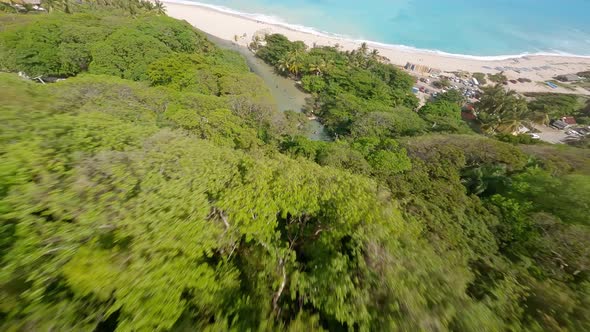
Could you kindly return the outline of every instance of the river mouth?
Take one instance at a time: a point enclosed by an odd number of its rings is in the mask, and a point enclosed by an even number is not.
[[[208,39],[220,48],[232,50],[241,54],[245,59],[251,71],[263,79],[270,91],[277,104],[278,110],[283,112],[289,110],[301,113],[306,103],[306,98],[310,96],[297,88],[292,80],[276,74],[274,68],[255,56],[251,51],[244,47],[235,44],[229,41],[207,34]],[[332,141],[324,126],[316,119],[314,120],[309,120],[305,129],[305,136],[312,140],[319,141]]]

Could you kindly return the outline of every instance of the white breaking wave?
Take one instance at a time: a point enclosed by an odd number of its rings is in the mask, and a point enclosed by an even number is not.
[[[423,49],[405,45],[391,44],[368,40],[357,39],[344,35],[319,30],[312,27],[288,23],[283,19],[279,17],[264,14],[243,12],[222,6],[203,3],[197,1],[183,0],[164,0],[167,2],[207,8],[216,11],[245,18],[250,20],[286,28],[291,30],[348,42],[361,43],[366,43],[370,46],[382,48],[399,50],[416,53],[415,52],[433,54],[450,57],[465,59],[487,61],[497,61],[522,58],[530,56],[563,56],[577,58],[590,59],[590,55],[578,55],[557,50],[545,51],[530,53],[527,52],[514,55],[480,56],[450,53],[438,50]]]

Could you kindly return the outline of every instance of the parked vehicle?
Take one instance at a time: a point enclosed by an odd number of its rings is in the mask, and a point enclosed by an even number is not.
[[[538,134],[532,133],[527,134],[532,138],[535,139],[540,139],[540,136]]]

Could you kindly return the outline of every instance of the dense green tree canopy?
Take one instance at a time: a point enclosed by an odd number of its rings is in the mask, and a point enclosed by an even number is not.
[[[32,77],[40,75],[71,76],[87,69],[92,59],[92,45],[103,40],[128,21],[121,17],[106,17],[88,13],[72,15],[59,14],[33,18],[29,24],[23,26],[17,25],[13,28],[9,25],[0,38],[0,68],[12,71],[23,71]]]
[[[465,98],[459,90],[455,89],[451,89],[443,93],[438,94],[436,98],[436,101],[440,101],[438,102],[444,101],[452,103],[456,103],[459,107],[463,106],[464,102],[465,102]]]
[[[31,77],[40,75],[49,76],[72,76],[89,69],[94,73],[113,75],[135,80],[145,80],[147,67],[151,62],[176,53],[206,53],[211,47],[211,43],[199,32],[186,23],[163,16],[148,15],[135,19],[118,15],[102,15],[92,12],[69,15],[61,14],[40,17],[23,27],[8,28],[0,39],[0,68],[12,71],[23,71]]]
[[[470,133],[470,128],[462,121],[461,114],[461,110],[456,102],[449,101],[442,99],[440,99],[435,102],[428,103],[424,106],[418,112],[423,119],[430,124],[430,130],[436,132],[463,133]]]
[[[128,29],[121,29],[111,35],[104,41],[93,45],[92,56],[93,59],[89,68],[91,73],[104,74],[120,77],[133,80],[147,80],[146,73],[148,64],[166,56],[171,55],[171,51],[160,41],[139,31]]]

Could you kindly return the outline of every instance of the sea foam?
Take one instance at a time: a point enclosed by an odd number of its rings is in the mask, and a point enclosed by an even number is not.
[[[219,12],[236,16],[259,22],[313,35],[330,38],[337,41],[350,42],[358,44],[365,43],[371,47],[400,50],[406,52],[432,54],[448,57],[476,60],[489,61],[498,61],[512,59],[518,59],[533,56],[560,56],[586,59],[590,59],[590,55],[579,55],[557,50],[530,52],[525,52],[518,54],[485,56],[453,53],[435,49],[427,49],[404,45],[387,43],[371,40],[354,38],[346,35],[321,30],[316,28],[298,24],[289,23],[284,19],[277,16],[259,13],[251,13],[240,11],[224,6],[205,3],[187,0],[166,0],[166,2],[202,7]]]

